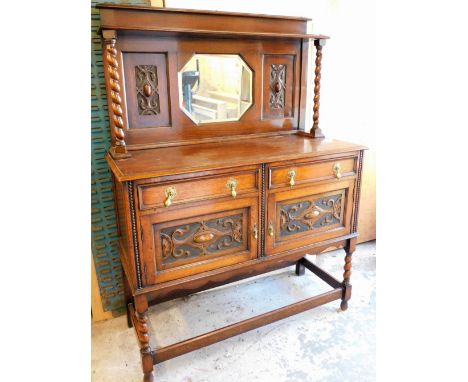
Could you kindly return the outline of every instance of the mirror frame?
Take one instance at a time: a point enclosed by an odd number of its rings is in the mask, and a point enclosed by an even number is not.
[[[181,69],[178,73],[178,81],[177,85],[179,96],[179,107],[182,112],[193,122],[197,125],[214,123],[227,122],[236,122],[241,120],[241,119],[252,106],[254,103],[253,96],[254,98],[254,91],[253,87],[254,83],[254,72],[247,63],[244,58],[240,54],[228,53],[194,53],[184,64]],[[182,77],[184,70],[191,61],[198,56],[231,56],[239,61],[244,69],[248,72],[249,76],[250,100],[249,104],[241,114],[235,118],[216,119],[210,120],[200,121],[195,119],[191,113],[185,108],[183,104],[184,100],[183,94]]]

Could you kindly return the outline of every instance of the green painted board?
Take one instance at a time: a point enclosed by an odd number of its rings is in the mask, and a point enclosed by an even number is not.
[[[104,158],[111,142],[103,67],[101,37],[97,34],[100,25],[99,12],[95,7],[96,4],[106,2],[150,6],[150,0],[106,1],[93,1],[91,3],[91,143],[92,149],[91,162],[91,216],[92,250],[104,310],[112,311],[114,315],[121,314],[125,308],[124,304],[122,270],[117,248],[117,231],[113,200],[111,173]]]

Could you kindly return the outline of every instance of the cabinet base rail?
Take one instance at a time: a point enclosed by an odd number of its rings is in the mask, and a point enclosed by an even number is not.
[[[238,335],[283,319],[330,302],[336,300],[342,299],[345,292],[346,288],[342,283],[326,272],[305,258],[301,258],[299,263],[335,289],[297,302],[253,317],[203,334],[171,345],[151,350],[153,364],[157,364],[165,361]],[[135,329],[135,309],[131,302],[128,307]]]

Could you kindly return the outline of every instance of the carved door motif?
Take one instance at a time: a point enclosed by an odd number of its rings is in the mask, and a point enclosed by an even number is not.
[[[245,248],[245,238],[243,232],[243,223],[242,214],[209,219],[202,219],[192,223],[173,226],[160,230],[161,241],[162,261],[163,265],[174,263],[178,261],[212,255],[220,255],[224,252],[237,248]]]
[[[337,182],[300,188],[294,188],[269,194],[267,204],[267,227],[265,247],[267,255],[311,244],[350,233],[351,228],[352,202],[354,195],[354,178]]]
[[[280,237],[285,237],[308,231],[312,231],[321,228],[342,223],[343,213],[343,205],[344,189],[335,194],[319,198],[311,197],[301,201],[289,204],[278,204],[280,220]]]
[[[141,219],[142,258],[143,284],[148,285],[158,282],[163,282],[246,261],[257,257],[257,252],[260,241],[258,196],[253,196],[203,204],[197,203],[181,208],[171,206],[163,211],[155,213],[144,213]]]

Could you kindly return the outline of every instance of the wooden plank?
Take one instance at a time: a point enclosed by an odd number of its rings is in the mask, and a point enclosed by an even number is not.
[[[91,256],[91,302],[92,320],[96,322],[108,319],[113,317],[112,312],[104,311],[98,282],[95,267],[93,258]]]
[[[151,6],[152,7],[165,7],[165,0],[150,0]]]
[[[371,149],[364,153],[363,169],[361,185],[361,192],[359,212],[358,225],[359,238],[357,242],[360,243],[370,241],[376,239],[376,173],[375,150]]]
[[[331,275],[325,271],[318,267],[307,259],[303,257],[300,261],[307,269],[316,275],[328,284],[334,288],[340,288],[342,287],[342,283],[336,279]]]
[[[288,317],[305,311],[335,300],[342,298],[342,289],[338,288],[333,290],[301,301],[239,322],[189,339],[184,341],[155,350],[153,357],[154,364],[159,363],[226,339]]]

